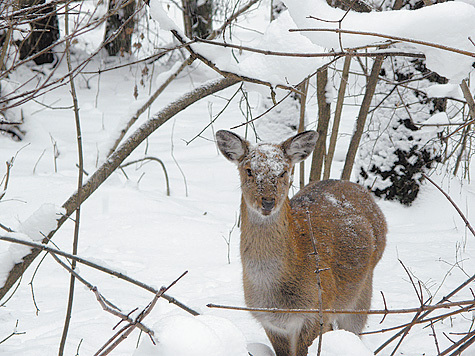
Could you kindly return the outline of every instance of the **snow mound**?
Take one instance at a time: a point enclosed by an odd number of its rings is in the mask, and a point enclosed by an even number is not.
[[[275,354],[272,349],[268,346],[264,344],[260,343],[251,343],[246,347],[248,347],[248,351],[251,355],[256,356],[275,356]]]
[[[133,356],[178,356],[244,356],[248,355],[245,339],[242,333],[227,319],[206,315],[195,316],[197,317],[178,315],[163,318],[154,328],[155,332],[155,337],[158,342],[154,346],[148,339],[143,341]]]
[[[322,340],[322,345],[321,356],[373,356],[374,354],[366,347],[358,336],[350,332],[343,330],[336,330],[324,334]],[[317,338],[309,348],[309,355],[317,355],[317,351],[319,339]]]

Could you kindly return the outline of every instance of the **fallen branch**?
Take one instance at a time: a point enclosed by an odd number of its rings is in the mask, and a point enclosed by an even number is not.
[[[146,122],[133,133],[86,182],[81,189],[81,198],[78,203],[78,192],[74,193],[62,206],[66,212],[58,221],[57,228],[49,233],[47,237],[43,242],[47,243],[76,209],[80,205],[106,180],[141,143],[157,129],[178,113],[197,101],[205,97],[220,91],[237,83],[237,79],[227,78],[221,78],[204,84],[183,95],[178,99],[168,105]],[[35,246],[29,254],[23,257],[23,261],[16,264],[9,273],[4,285],[0,290],[0,301],[33,261],[38,256],[42,249]]]

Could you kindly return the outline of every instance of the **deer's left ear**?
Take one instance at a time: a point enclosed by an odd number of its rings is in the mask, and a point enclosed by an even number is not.
[[[295,164],[303,160],[309,156],[314,149],[319,135],[316,131],[305,131],[288,139],[281,144],[282,149],[287,156],[292,160],[292,164]]]

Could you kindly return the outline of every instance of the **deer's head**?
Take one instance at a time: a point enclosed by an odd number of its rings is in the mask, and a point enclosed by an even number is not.
[[[248,208],[264,217],[269,216],[279,211],[288,195],[290,184],[290,175],[294,165],[308,157],[314,148],[318,135],[315,131],[305,131],[294,136],[279,144],[271,144],[267,143],[252,145],[240,136],[229,131],[221,130],[216,133],[218,146],[223,155],[229,160],[237,165],[241,181],[242,196]]]

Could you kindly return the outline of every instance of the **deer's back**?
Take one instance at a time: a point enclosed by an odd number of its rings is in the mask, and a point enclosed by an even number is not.
[[[305,187],[290,200],[293,219],[295,223],[296,233],[299,238],[307,239],[313,234],[317,247],[321,269],[330,268],[328,273],[332,273],[337,290],[341,289],[339,295],[343,296],[356,292],[361,288],[367,277],[371,278],[373,269],[383,253],[385,245],[386,223],[383,214],[366,189],[354,183],[336,180],[327,180],[309,184]],[[310,217],[311,232],[308,221]],[[308,242],[304,244],[309,249]],[[341,304],[347,304],[342,299]]]

